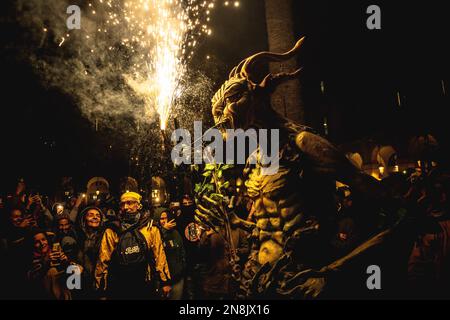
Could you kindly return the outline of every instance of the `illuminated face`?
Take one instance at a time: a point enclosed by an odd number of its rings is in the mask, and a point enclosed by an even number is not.
[[[226,129],[236,129],[238,128],[247,129],[252,125],[253,110],[251,90],[253,90],[252,85],[245,79],[237,77],[233,77],[225,82],[212,99],[212,112],[216,126],[220,123],[219,128],[224,135]]]
[[[58,223],[58,229],[63,233],[68,233],[71,227],[70,222],[69,220],[64,218],[65,219],[60,219]]]
[[[18,227],[20,226],[20,224],[23,220],[22,212],[20,210],[16,209],[11,212],[10,219],[13,226]]]
[[[194,203],[193,202],[190,198],[183,198],[182,201],[182,205],[186,207],[189,206],[190,206]]]
[[[342,241],[346,241],[348,238],[348,234],[344,232],[340,232],[338,235],[339,239]]]
[[[126,199],[126,198],[121,202],[120,207],[121,205],[121,210],[128,214],[135,214],[139,212],[140,206],[139,202],[132,198]]]
[[[101,220],[101,214],[98,210],[94,209],[90,209],[86,214],[85,218],[86,220],[86,225],[91,228],[98,228],[100,224]]]
[[[42,233],[37,233],[33,238],[34,243],[34,247],[37,252],[41,254],[45,254],[47,253],[49,249],[48,242],[46,235]]]

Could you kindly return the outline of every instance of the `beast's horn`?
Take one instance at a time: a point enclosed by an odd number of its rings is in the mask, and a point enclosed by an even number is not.
[[[271,91],[273,90],[279,85],[283,82],[289,80],[296,78],[300,73],[302,69],[303,68],[300,68],[295,71],[291,73],[281,73],[274,75],[271,74],[267,75],[261,83],[260,86]]]
[[[250,69],[255,62],[260,61],[275,61],[279,62],[288,60],[295,56],[299,50],[305,38],[306,37],[302,37],[291,50],[285,53],[281,54],[274,53],[265,51],[266,52],[261,52],[254,55],[244,60],[244,64],[242,67],[241,73],[247,78],[249,78]]]
[[[240,74],[242,67],[246,60],[245,59],[241,61],[238,65],[239,66],[234,67],[230,73],[229,75],[229,79],[233,78],[235,75]]]

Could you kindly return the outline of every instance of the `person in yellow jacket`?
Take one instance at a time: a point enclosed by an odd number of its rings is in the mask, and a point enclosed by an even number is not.
[[[170,274],[159,229],[150,221],[141,214],[141,196],[134,192],[126,192],[121,196],[119,220],[117,224],[110,224],[106,229],[101,241],[98,260],[95,271],[95,286],[101,298],[122,299],[150,299],[155,298],[155,283],[158,279],[161,283],[163,295],[167,297],[170,293],[171,289]]]

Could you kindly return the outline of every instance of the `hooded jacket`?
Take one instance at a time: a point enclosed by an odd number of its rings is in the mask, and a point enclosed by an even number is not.
[[[168,285],[171,279],[168,265],[159,229],[153,225],[153,221],[150,221],[146,216],[142,216],[136,228],[142,234],[146,241],[147,246],[152,252],[155,261],[148,261],[147,269],[146,272],[148,280],[151,280],[153,271],[157,272],[163,285]],[[117,246],[122,232],[120,224],[114,223],[107,226],[102,238],[100,245],[99,254],[95,270],[95,288],[99,291],[108,291],[108,277],[111,263],[116,246]]]
[[[173,282],[177,282],[183,278],[185,272],[186,266],[186,259],[184,245],[183,240],[176,228],[169,230],[166,229],[161,226],[161,231],[164,249],[166,254],[168,264],[171,276]],[[168,221],[174,219],[175,217],[167,211],[155,212],[154,217],[155,221],[159,223],[162,212],[166,212],[168,216]]]
[[[54,242],[59,242],[61,245],[63,250],[68,257],[72,260],[76,260],[77,255],[79,250],[78,243],[78,234],[68,214],[63,213],[56,217],[55,225],[55,229],[54,231],[56,236],[55,237]],[[66,234],[58,229],[58,222],[63,219],[67,219],[71,225],[70,229]]]
[[[103,234],[105,229],[104,224],[104,216],[101,210],[97,207],[89,206],[82,211],[79,216],[79,245],[80,249],[78,255],[78,260],[85,270],[83,274],[87,277],[87,282],[93,285],[95,268],[99,254],[100,246]],[[100,214],[100,224],[97,230],[91,230],[86,224],[85,217],[87,212],[92,209],[97,210]]]

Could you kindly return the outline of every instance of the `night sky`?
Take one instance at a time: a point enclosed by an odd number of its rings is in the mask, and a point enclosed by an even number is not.
[[[432,132],[439,140],[444,151],[448,145],[448,128],[446,110],[449,106],[448,92],[450,88],[448,61],[449,20],[443,5],[437,2],[385,1],[295,1],[294,10],[297,37],[306,35],[307,39],[297,62],[304,67],[301,80],[307,123],[321,133],[323,116],[327,116],[330,130],[329,139],[341,146],[358,140],[371,138],[380,143],[404,144],[411,135]],[[84,118],[72,99],[57,90],[46,90],[28,64],[20,58],[20,52],[26,44],[27,30],[21,29],[15,18],[13,1],[2,1],[0,10],[2,98],[1,110],[2,166],[2,189],[9,188],[17,177],[24,176],[44,188],[53,185],[58,177],[66,175],[83,184],[92,175],[102,175],[115,179],[130,173],[128,162],[129,155],[126,147],[116,148],[111,152],[105,152],[110,143],[127,146],[127,138],[116,133],[96,131],[91,122]],[[217,70],[215,89],[225,80],[230,69],[244,58],[256,52],[267,49],[263,0],[241,0],[240,9],[228,8],[214,11],[211,24],[215,34],[203,41],[192,63],[203,64],[205,55],[210,55],[215,66],[202,65],[198,69]],[[378,4],[382,11],[382,30],[366,29],[366,7],[371,4]],[[402,107],[397,106],[396,91],[401,93]],[[325,81],[325,97],[320,91],[320,81]],[[446,85],[447,95],[443,96],[442,79]]]

